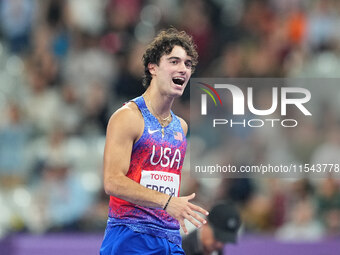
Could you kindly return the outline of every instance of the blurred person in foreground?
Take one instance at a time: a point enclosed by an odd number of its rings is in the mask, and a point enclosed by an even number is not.
[[[201,229],[197,229],[192,232],[185,238],[183,240],[182,246],[184,250],[186,255],[222,255],[224,245],[228,243],[236,243],[237,239],[238,231],[241,225],[241,221],[239,213],[235,206],[229,200],[224,202],[220,202],[213,206],[208,217],[208,224],[203,225]]]
[[[179,192],[182,166],[186,150],[186,135],[188,127],[185,121],[174,114],[171,110],[174,99],[182,95],[185,88],[197,63],[197,53],[192,39],[184,31],[180,32],[173,28],[160,32],[148,47],[143,57],[145,72],[143,83],[147,91],[141,96],[130,101],[113,114],[108,124],[104,158],[104,190],[110,196],[109,215],[105,235],[99,254],[184,254],[181,244],[180,227],[187,233],[184,219],[188,220],[198,227],[207,222],[197,212],[208,215],[206,210],[189,202],[196,194],[179,197]]]

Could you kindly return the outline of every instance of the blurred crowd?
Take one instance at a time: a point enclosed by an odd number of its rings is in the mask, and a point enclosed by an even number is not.
[[[44,233],[54,231],[104,231],[108,209],[108,198],[102,188],[102,160],[107,122],[113,112],[126,101],[144,92],[141,82],[144,70],[141,59],[146,46],[160,29],[173,26],[192,35],[198,47],[199,64],[193,77],[339,77],[340,63],[340,2],[335,0],[158,0],[1,0],[0,6],[0,237],[16,232]],[[197,201],[208,208],[218,199],[233,199],[241,209],[243,222],[243,233],[270,234],[281,240],[296,240],[313,241],[340,234],[340,184],[337,179],[327,178],[313,180],[305,178],[293,179],[248,178],[240,179],[196,179],[191,176],[188,161],[182,178],[182,195],[194,191],[198,194]],[[302,123],[294,132],[285,152],[300,162],[339,162],[340,148],[340,130],[338,108],[328,100],[322,100],[323,112],[319,121]],[[223,154],[230,162],[242,164],[245,156],[249,159],[283,156],[268,139],[285,141],[285,136],[271,132],[244,134],[229,140]],[[185,94],[176,104],[174,112],[190,121],[188,88]],[[246,151],[239,145],[243,142],[248,143]]]

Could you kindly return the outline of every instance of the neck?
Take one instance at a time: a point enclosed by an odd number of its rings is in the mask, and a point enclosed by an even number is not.
[[[143,95],[147,103],[151,104],[152,109],[159,117],[164,118],[168,117],[174,100],[174,98],[167,95],[163,95],[157,91],[150,88],[148,88],[146,92]]]

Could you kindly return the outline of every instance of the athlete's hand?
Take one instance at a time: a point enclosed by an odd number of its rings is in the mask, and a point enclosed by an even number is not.
[[[197,212],[204,214],[202,215],[206,215],[210,214],[204,209],[196,205],[195,205],[188,201],[191,200],[195,197],[195,193],[192,194],[188,196],[178,197],[172,197],[166,209],[166,210],[170,215],[178,220],[185,234],[189,233],[188,232],[184,222],[185,218],[198,228],[203,224],[206,224],[206,220],[200,216]]]

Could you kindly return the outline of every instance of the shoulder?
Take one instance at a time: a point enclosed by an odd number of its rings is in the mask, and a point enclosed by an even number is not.
[[[114,112],[110,118],[107,129],[107,132],[120,130],[119,131],[118,133],[122,132],[129,133],[134,136],[138,136],[143,128],[144,122],[143,117],[138,107],[135,103],[131,102],[129,102],[120,108],[115,112]]]
[[[180,121],[184,134],[187,135],[188,127],[188,125],[185,120],[178,116],[177,116]]]
[[[113,113],[110,119],[110,121],[113,121],[117,119],[121,120],[138,119],[143,119],[143,118],[140,111],[138,107],[135,103],[131,102],[129,102],[117,110]]]

